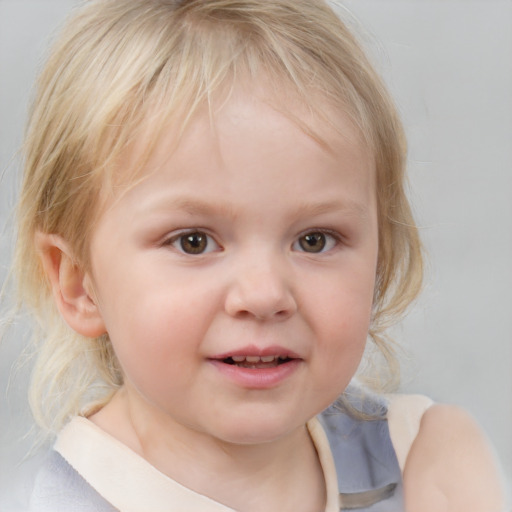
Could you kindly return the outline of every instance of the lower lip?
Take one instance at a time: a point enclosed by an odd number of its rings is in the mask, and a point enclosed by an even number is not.
[[[301,360],[299,359],[294,359],[274,367],[266,368],[246,368],[235,365],[231,365],[219,360],[210,360],[220,373],[239,386],[249,389],[268,389],[277,386],[287,379],[298,370]]]

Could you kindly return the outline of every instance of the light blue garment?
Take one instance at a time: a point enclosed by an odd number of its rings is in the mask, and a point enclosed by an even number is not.
[[[348,413],[343,405],[334,404],[318,416],[326,433],[335,463],[338,479],[338,486],[344,505],[343,510],[356,510],[360,512],[404,512],[402,477],[398,461],[392,443],[386,418],[387,410],[385,399],[365,394],[363,398],[357,398],[357,394],[347,400],[351,407],[371,417],[373,419],[362,419],[360,415]]]
[[[355,510],[359,512],[399,512],[404,511],[401,473],[389,434],[388,424],[385,418],[386,404],[382,399],[366,395],[365,399],[349,398],[350,406],[375,418],[370,420],[360,418],[347,412],[345,407],[335,404],[319,415],[319,419],[326,432],[334,459],[338,476],[339,491],[345,504],[344,510]],[[51,451],[37,477],[32,497],[31,508],[32,512],[113,512],[117,510],[100,496],[66,461],[58,452]]]
[[[92,488],[82,477],[58,452],[51,450],[48,455],[45,462],[37,476],[30,503],[30,512],[115,512],[118,510],[113,507]]]

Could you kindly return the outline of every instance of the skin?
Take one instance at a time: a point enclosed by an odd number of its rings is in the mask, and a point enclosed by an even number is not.
[[[495,458],[484,436],[475,421],[464,411],[456,407],[447,405],[436,405],[427,410],[422,419],[419,433],[411,448],[406,464],[403,477],[407,512],[429,512],[433,510],[440,512],[505,512],[505,497]]]
[[[78,313],[67,318],[73,328],[90,336],[108,332],[126,378],[120,393],[91,420],[136,451],[161,471],[189,487],[234,508],[246,510],[322,510],[325,499],[323,475],[304,423],[331,403],[346,386],[356,370],[364,350],[371,313],[378,248],[378,236],[373,159],[348,119],[340,113],[337,120],[343,135],[331,135],[317,123],[314,127],[325,139],[327,145],[316,142],[287,117],[254,95],[238,91],[215,115],[213,127],[205,111],[195,117],[175,150],[173,130],[163,139],[147,167],[145,179],[118,197],[108,199],[91,241],[91,270],[65,295],[78,296],[75,311],[88,311],[85,321]],[[262,390],[233,381],[212,363],[219,355],[247,350],[294,355],[295,365],[289,375]],[[180,245],[186,235],[199,232],[207,238],[206,250],[199,254],[187,254]],[[319,253],[304,249],[305,237],[317,234],[326,245]]]
[[[328,144],[320,144],[262,99],[263,94],[239,90],[215,113],[213,125],[205,111],[197,113],[177,147],[172,144],[176,135],[171,128],[148,163],[144,179],[119,196],[106,200],[91,242],[91,270],[85,273],[75,264],[66,242],[55,235],[40,234],[38,241],[60,311],[72,329],[89,337],[108,332],[124,373],[125,384],[112,401],[90,419],[176,481],[233,508],[249,512],[322,510],[325,503],[325,486],[317,456],[304,424],[331,403],[349,383],[362,357],[370,320],[378,251],[378,233],[374,160],[353,125],[342,112],[335,118],[341,134],[333,134],[302,112],[303,117]],[[437,419],[437,412],[427,413],[403,476],[410,510],[420,512],[430,501],[419,489],[435,489],[436,483],[420,460],[432,460],[435,475],[453,444],[441,437],[438,445],[439,430],[451,424],[449,410],[446,417]],[[242,355],[255,353],[294,356],[291,371],[265,387],[232,379],[221,359],[230,354]],[[457,425],[457,432],[465,432],[468,427],[463,419]],[[293,105],[295,115],[302,113]]]

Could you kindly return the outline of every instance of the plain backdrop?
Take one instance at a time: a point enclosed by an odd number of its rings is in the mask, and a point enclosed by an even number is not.
[[[352,22],[394,95],[404,121],[409,142],[410,193],[427,251],[427,273],[425,291],[404,323],[394,333],[408,354],[403,365],[402,391],[424,393],[439,401],[462,405],[475,416],[493,442],[509,483],[512,477],[512,24],[512,0],[347,0],[343,3],[354,15]],[[0,0],[0,168],[2,175],[0,194],[0,225],[3,229],[0,241],[0,280],[5,278],[13,239],[8,228],[19,176],[17,150],[20,145],[31,86],[51,35],[76,2],[72,0]],[[21,509],[37,459],[21,462],[31,445],[31,436],[25,437],[31,426],[26,397],[28,367],[12,371],[24,346],[23,325],[12,331],[0,347],[0,510],[10,511]]]

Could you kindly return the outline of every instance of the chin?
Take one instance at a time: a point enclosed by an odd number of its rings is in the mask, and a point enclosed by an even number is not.
[[[255,445],[271,443],[285,437],[307,422],[305,421],[301,423],[286,421],[282,419],[274,419],[268,416],[260,415],[257,417],[248,417],[234,421],[228,425],[225,425],[219,429],[219,433],[216,437],[227,443],[241,445]]]

